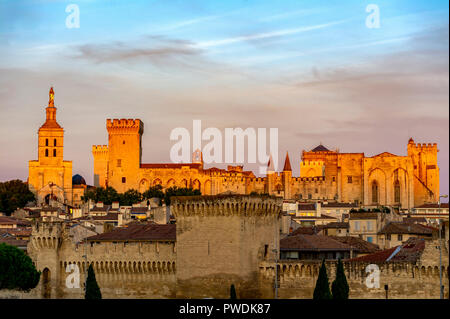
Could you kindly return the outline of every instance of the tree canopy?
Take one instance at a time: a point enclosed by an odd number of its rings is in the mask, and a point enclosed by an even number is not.
[[[28,256],[21,250],[16,247],[4,243],[0,243],[0,289],[16,289],[24,291],[28,291],[36,287],[39,282],[40,274],[36,269],[32,262],[31,258]]]
[[[23,208],[28,202],[35,201],[35,197],[33,193],[29,190],[28,185],[20,180],[12,180],[4,182],[0,182],[0,212],[3,212],[9,215],[18,208]]]
[[[342,262],[340,258],[339,258],[337,267],[336,272],[336,277],[332,284],[332,295],[333,299],[348,299],[349,293],[349,287],[344,270],[344,267]]]
[[[320,300],[327,299],[331,299],[332,297],[330,290],[328,277],[326,268],[325,264],[325,260],[323,260],[322,263],[316,283],[315,289],[314,290],[313,299]]]
[[[87,275],[85,294],[85,299],[102,299],[101,291],[96,280],[94,269],[93,270],[92,264],[90,264],[88,270],[88,277]]]

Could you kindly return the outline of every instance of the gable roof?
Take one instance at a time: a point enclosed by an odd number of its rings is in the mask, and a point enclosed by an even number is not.
[[[425,226],[421,224],[414,223],[400,222],[390,222],[390,223],[383,227],[379,232],[379,234],[405,234],[428,235],[432,235],[434,229],[433,227]]]
[[[147,224],[133,224],[126,227],[121,228],[117,228],[109,232],[93,236],[87,238],[87,241],[152,241],[157,240],[172,241],[176,240],[176,224],[157,224],[149,223]]]
[[[328,149],[324,146],[321,144],[320,144],[314,148],[310,151],[315,152],[329,151],[329,149]]]
[[[328,236],[335,240],[339,241],[350,246],[356,251],[360,252],[361,253],[373,253],[380,250],[379,246],[375,244],[367,242],[367,241],[362,239],[358,237],[346,236]]]
[[[280,251],[291,251],[347,251],[351,250],[350,246],[342,243],[328,236],[319,235],[311,234],[313,235],[302,234],[293,236],[289,236],[280,240]]]

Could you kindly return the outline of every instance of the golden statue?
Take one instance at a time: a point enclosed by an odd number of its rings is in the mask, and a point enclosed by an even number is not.
[[[52,86],[49,92],[49,105],[54,105],[54,91]]]

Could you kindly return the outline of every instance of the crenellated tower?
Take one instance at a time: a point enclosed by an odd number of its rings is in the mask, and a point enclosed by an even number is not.
[[[108,165],[109,153],[107,145],[92,145],[92,152],[94,160],[94,187],[107,187],[108,185],[107,176],[108,178]]]

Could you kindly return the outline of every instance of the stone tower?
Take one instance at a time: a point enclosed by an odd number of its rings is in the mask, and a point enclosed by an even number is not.
[[[289,156],[287,151],[284,166],[283,170],[281,174],[284,192],[284,198],[289,200],[292,196],[291,187],[292,171]]]
[[[65,235],[65,224],[61,221],[53,221],[51,222],[34,222],[32,226],[32,231],[31,238],[27,247],[27,253],[32,259],[37,270],[42,272],[41,273],[40,281],[35,292],[38,294],[36,298],[57,298],[61,297],[61,292],[59,287],[61,272],[59,261],[59,251]]]
[[[259,263],[265,260],[273,260],[277,254],[274,249],[279,250],[279,234],[281,207],[282,199],[266,196],[232,195],[173,197],[171,209],[177,221],[177,298],[229,298],[231,284],[235,285],[239,298],[257,298],[262,296],[258,278]]]
[[[108,177],[108,162],[109,154],[107,145],[92,145],[92,152],[94,159],[94,187],[108,187],[107,175]]]
[[[113,187],[119,192],[124,192],[131,188],[138,189],[138,179],[142,152],[141,141],[144,128],[143,122],[138,119],[108,119],[106,124],[108,133],[108,156],[107,171],[108,169],[107,181],[108,185]]]
[[[68,204],[72,204],[72,161],[63,161],[64,139],[64,130],[56,120],[56,108],[54,104],[54,92],[52,87],[49,93],[49,102],[46,111],[46,122],[38,129],[38,160],[29,161],[29,177],[28,181],[30,190],[36,195],[38,204],[46,203],[47,205],[52,199],[60,203]]]
[[[438,151],[436,142],[432,144],[430,143],[416,144],[411,137],[407,146],[407,154],[412,160],[414,168],[414,205],[417,206],[429,202],[437,202],[439,198],[439,169],[437,163],[437,153]]]

